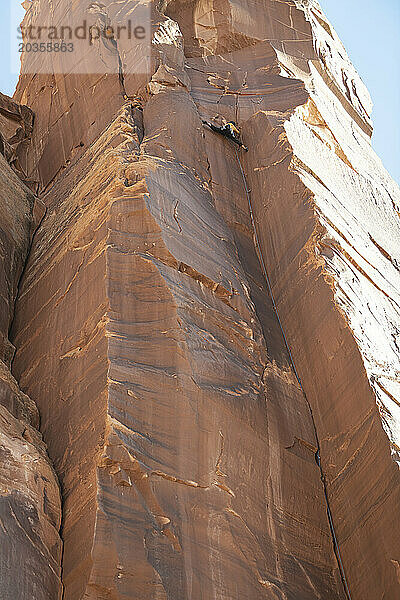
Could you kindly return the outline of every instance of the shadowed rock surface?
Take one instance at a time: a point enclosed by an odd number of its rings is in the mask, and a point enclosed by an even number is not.
[[[0,95],[0,127],[2,144],[0,159],[0,396],[0,597],[4,600],[51,600],[61,598],[61,541],[58,534],[61,520],[61,508],[58,481],[48,459],[45,445],[39,432],[39,415],[35,403],[20,390],[9,369],[15,349],[8,339],[8,331],[14,315],[14,304],[32,236],[44,209],[16,174],[20,169],[16,159],[18,148],[14,152],[12,140],[19,123],[32,123],[32,115],[27,107],[17,105],[6,96]],[[9,167],[8,160],[15,170]]]
[[[38,75],[21,77],[15,99],[33,108],[36,123],[25,157],[25,177],[36,185],[47,212],[35,236],[20,288],[11,336],[17,349],[13,370],[23,390],[39,405],[43,435],[63,490],[63,600],[94,599],[120,600],[311,599],[395,600],[399,593],[399,382],[399,191],[371,149],[370,98],[333,30],[315,1],[216,2],[172,0],[152,9],[152,63],[149,77],[132,75],[129,47],[101,48],[107,59],[123,66],[120,76]],[[239,122],[249,152],[245,153],[201,124],[217,115]],[[26,24],[46,14],[48,4],[37,0],[27,12]],[[110,2],[107,11],[130,10]],[[62,12],[68,4],[62,1],[54,10]]]

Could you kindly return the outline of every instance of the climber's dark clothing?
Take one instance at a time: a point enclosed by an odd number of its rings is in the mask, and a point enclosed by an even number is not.
[[[221,133],[223,133],[229,137],[233,138],[240,139],[240,132],[236,126],[233,122],[229,122],[227,123],[221,127]]]
[[[214,131],[223,135],[235,143],[240,147],[242,147],[246,152],[249,149],[241,142],[240,137],[240,132],[236,126],[235,122],[229,122],[221,126],[215,125],[206,121],[202,122],[207,125]]]

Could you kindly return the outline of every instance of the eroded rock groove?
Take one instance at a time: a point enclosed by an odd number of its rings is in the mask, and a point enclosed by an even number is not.
[[[5,167],[19,210],[6,212],[6,245],[17,247],[18,270],[6,259],[1,343],[10,359],[13,350],[7,337],[15,291],[29,244],[32,204],[18,175],[38,191],[47,211],[34,238],[19,287],[11,335],[16,350],[12,369],[22,391],[7,373],[7,403],[19,405],[17,418],[36,402],[51,464],[40,441],[41,468],[52,473],[45,491],[33,487],[30,497],[39,514],[39,537],[53,557],[46,568],[36,557],[32,564],[45,573],[46,591],[33,592],[26,579],[23,600],[58,600],[62,567],[63,600],[190,600],[318,600],[364,600],[397,597],[400,524],[392,518],[400,505],[398,422],[399,382],[399,191],[371,149],[370,97],[317,1],[173,0],[151,8],[151,60],[148,74],[136,73],[130,44],[90,44],[87,53],[99,53],[113,73],[28,76],[32,57],[26,56],[15,99],[36,113],[33,131],[29,130],[30,113],[7,100],[8,111],[18,116],[21,144],[14,139],[15,127],[5,124]],[[203,127],[202,121],[236,120],[249,151],[239,154],[228,140]],[[133,6],[131,1],[91,6],[111,22],[117,14],[128,19]],[[26,25],[48,16],[48,2],[36,0],[27,8]],[[62,0],[51,9],[55,20],[79,8]],[[32,428],[14,422],[17,440],[40,437]],[[59,538],[60,504],[52,464],[61,483],[63,557]],[[18,457],[15,472],[25,473]]]

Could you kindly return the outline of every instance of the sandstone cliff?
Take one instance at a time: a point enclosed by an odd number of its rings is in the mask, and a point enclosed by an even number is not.
[[[29,134],[33,116],[28,108],[19,106],[0,93],[0,290],[0,518],[0,597],[4,600],[30,600],[34,598],[52,600],[58,598],[61,591],[61,541],[58,533],[61,520],[61,508],[58,482],[47,455],[46,448],[38,431],[39,415],[35,403],[20,390],[10,371],[10,366],[15,350],[7,337],[14,313],[14,305],[20,279],[33,233],[43,212],[43,207],[19,178],[15,171],[23,175],[19,158],[21,145]]]
[[[395,600],[400,590],[399,460],[399,290],[400,192],[371,149],[370,98],[318,3],[312,0],[218,2],[174,0],[152,7],[152,59],[149,77],[133,74],[130,49],[122,45],[101,46],[102,59],[117,66],[115,75],[32,75],[27,54],[15,99],[35,111],[35,126],[23,158],[23,173],[48,210],[34,238],[20,286],[11,334],[17,350],[12,370],[21,387],[39,406],[42,432],[62,488],[63,599],[310,599]],[[217,115],[238,121],[249,152],[245,153],[201,124]],[[33,24],[50,9],[44,0],[34,0],[25,21]],[[52,8],[53,19],[76,7],[64,1]],[[130,3],[109,3],[109,14],[130,9]],[[32,590],[31,598],[46,597]]]

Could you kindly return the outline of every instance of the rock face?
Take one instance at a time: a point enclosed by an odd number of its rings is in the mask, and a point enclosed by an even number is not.
[[[15,103],[11,98],[0,93],[0,152],[13,169],[28,186],[33,183],[27,179],[26,171],[27,169],[27,152],[30,144],[34,118],[31,110],[26,106]]]
[[[63,491],[63,600],[94,599],[287,599],[394,600],[400,590],[399,459],[399,191],[371,150],[370,98],[318,4],[312,1],[214,2],[174,0],[152,8],[152,67],[148,78],[133,75],[126,48],[102,48],[103,55],[122,64],[120,76],[42,75],[21,77],[15,98],[35,110],[35,129],[24,160],[27,179],[35,182],[48,211],[36,234],[20,288],[11,336],[17,349],[12,369],[25,393],[39,404],[41,429]],[[238,121],[249,150],[246,154],[201,124],[217,115]],[[27,12],[26,23],[34,23],[47,12],[49,4],[36,0]]]
[[[60,597],[61,591],[60,562],[61,558],[61,541],[58,533],[61,519],[61,508],[58,482],[47,455],[46,448],[38,431],[39,415],[35,403],[20,390],[9,369],[15,347],[8,341],[8,331],[13,318],[15,300],[19,282],[27,255],[31,238],[41,211],[40,204],[5,160],[5,156],[18,172],[21,164],[17,161],[18,147],[13,149],[16,123],[32,123],[32,116],[29,110],[16,104],[5,96],[0,95],[0,124],[2,145],[0,159],[0,282],[1,289],[0,304],[0,574],[0,597],[5,600],[53,600]]]

